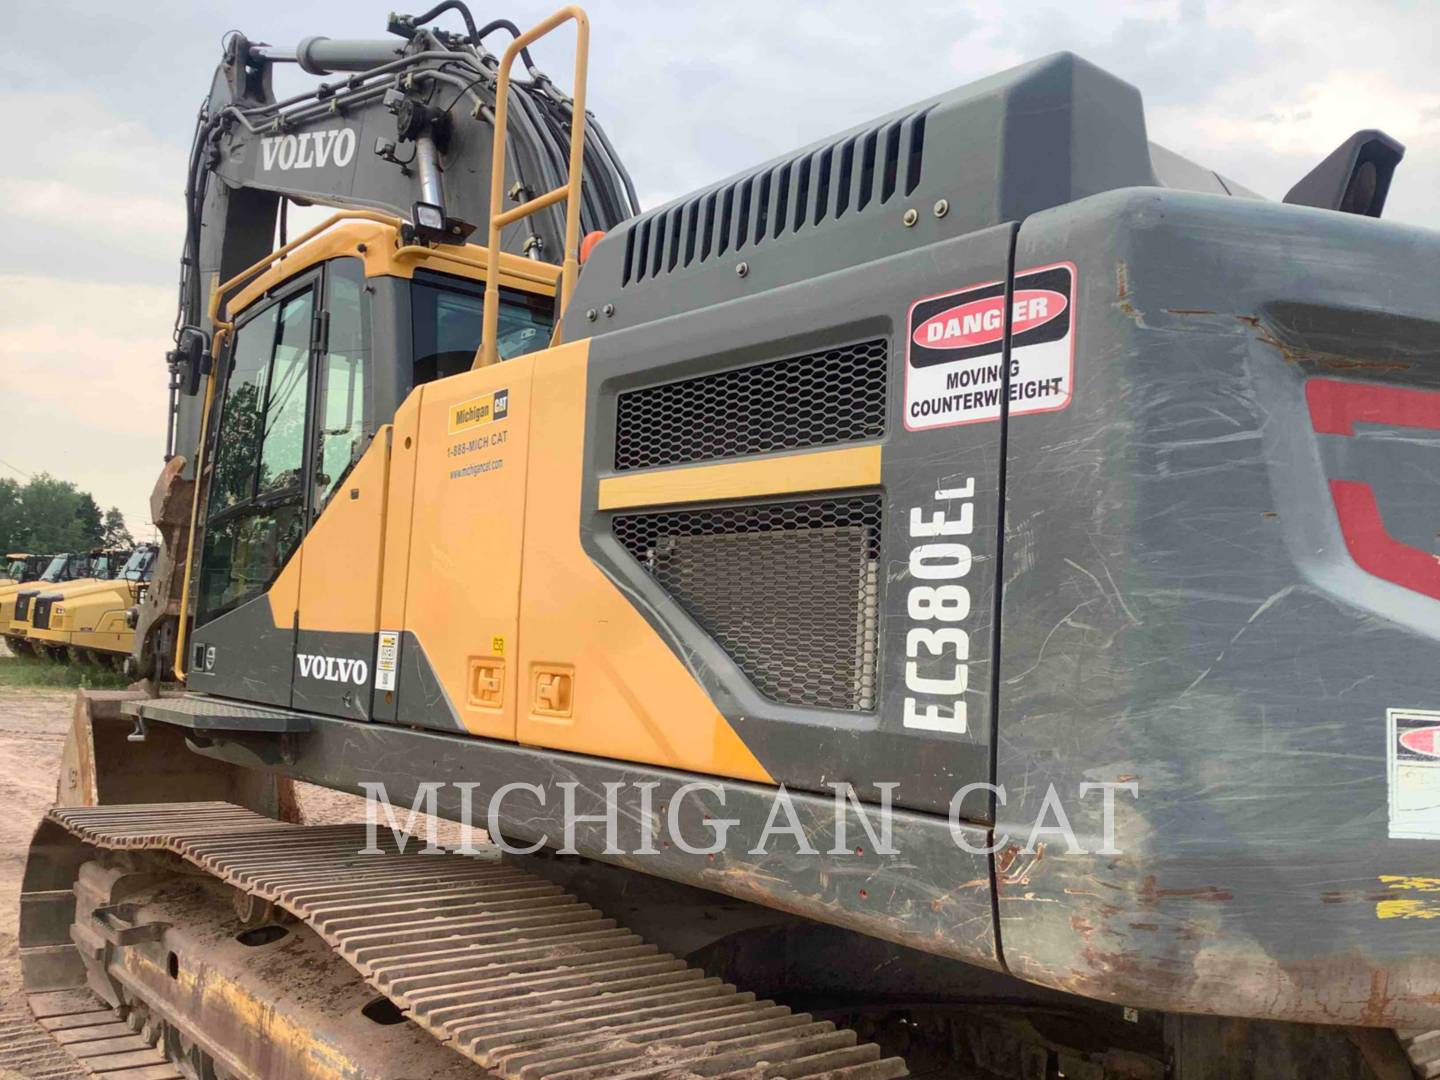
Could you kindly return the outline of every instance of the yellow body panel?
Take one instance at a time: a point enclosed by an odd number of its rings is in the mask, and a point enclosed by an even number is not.
[[[130,582],[112,579],[78,579],[42,589],[42,595],[57,595],[62,598],[52,610],[50,627],[37,628],[28,620],[23,623],[12,621],[12,626],[23,626],[25,638],[49,645],[72,645],[126,653],[130,651],[133,632],[125,623],[125,611],[136,602],[134,586]]]
[[[602,511],[661,504],[670,505],[694,502],[875,486],[881,483],[881,449],[878,445],[719,464],[687,466],[605,478],[599,484],[598,506]]]
[[[415,634],[468,732],[512,741],[516,736],[515,652],[526,502],[526,458],[530,434],[531,374],[541,353],[430,383],[422,388],[416,439],[408,581],[403,628]]]
[[[290,627],[298,609],[300,629],[373,633],[377,628],[377,592],[384,535],[390,427],[382,427],[338,489],[304,540],[303,550],[289,561],[267,595],[276,627]]]
[[[396,411],[390,441],[389,493],[386,514],[390,526],[385,533],[380,590],[379,623],[382,628],[394,630],[404,627],[413,520],[415,467],[418,454],[417,441],[421,400],[425,391],[422,387],[407,398]]]
[[[773,782],[680,660],[581,547],[580,521],[588,346],[587,340],[535,355],[530,484],[525,536],[525,570],[521,600],[520,655],[525,694],[517,725],[518,740],[529,744],[742,779]],[[534,708],[540,678],[566,668],[573,672],[573,694],[568,717]]]
[[[59,583],[29,582],[18,588],[8,596],[8,601],[0,611],[0,626],[6,626],[5,633],[10,636],[23,638],[32,636],[33,628],[28,614],[24,620],[14,619],[15,602],[19,592],[35,590],[37,594],[53,594],[68,595],[78,590],[102,583],[104,579],[92,578],[82,578]],[[33,602],[30,610],[33,611]]]
[[[14,585],[0,586],[0,632],[9,636],[9,628],[13,618],[17,594],[23,588],[19,583]],[[23,587],[35,586],[35,582],[27,582]]]

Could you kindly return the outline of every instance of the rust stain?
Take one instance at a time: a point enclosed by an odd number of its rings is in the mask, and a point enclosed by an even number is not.
[[[1138,895],[1141,902],[1148,906],[1156,906],[1161,899],[1190,899],[1205,902],[1226,902],[1233,899],[1233,892],[1213,886],[1205,886],[1187,889],[1160,889],[1155,877],[1151,875],[1146,877],[1143,881]]]
[[[1308,364],[1334,371],[1399,372],[1411,370],[1412,364],[1400,361],[1388,361],[1301,349],[1287,344],[1272,335],[1257,316],[1236,316],[1238,320],[1251,326],[1256,332],[1257,339],[1277,350],[1286,362],[1294,364]]]
[[[996,857],[997,886],[1003,890],[1004,886],[1025,885],[1030,884],[1030,875],[1044,857],[1045,843],[1038,843],[1033,853],[1028,853],[1016,844],[1007,844]]]
[[[1123,260],[1117,263],[1116,270],[1116,281],[1117,293],[1116,306],[1127,315],[1138,321],[1139,313],[1130,300],[1130,294],[1128,286],[1128,268]]]
[[[1120,952],[1109,952],[1087,947],[1080,954],[1095,971],[1108,974],[1120,973],[1133,975],[1141,972],[1141,966],[1130,953]]]
[[[1173,308],[1169,308],[1165,310],[1171,314],[1175,315],[1190,316],[1188,315],[1203,316],[1216,315],[1215,311],[1205,309]]]
[[[1158,932],[1159,928],[1158,924],[1152,923],[1131,923],[1133,929],[1134,929],[1152,932]]]
[[[1394,1000],[1388,989],[1388,973],[1382,970],[1373,970],[1370,976],[1370,988],[1365,1005],[1360,1014],[1360,1024],[1367,1026],[1385,1026],[1385,1019],[1390,1013]]]

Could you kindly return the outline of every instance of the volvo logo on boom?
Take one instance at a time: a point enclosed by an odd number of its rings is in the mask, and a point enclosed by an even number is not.
[[[331,165],[342,167],[348,165],[354,156],[356,145],[356,133],[348,127],[262,138],[261,144],[261,166],[264,171],[321,168]]]
[[[357,686],[363,686],[368,683],[369,675],[368,663],[361,659],[349,659],[297,653],[297,660],[300,676],[325,681],[340,683],[352,683]]]

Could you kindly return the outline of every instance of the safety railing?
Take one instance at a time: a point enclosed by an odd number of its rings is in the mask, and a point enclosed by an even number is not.
[[[566,224],[558,309],[560,315],[565,311],[579,273],[580,200],[585,130],[585,101],[589,35],[588,15],[578,6],[568,6],[558,11],[512,41],[504,53],[498,70],[489,208],[488,264],[483,313],[483,337],[474,367],[493,365],[498,359],[498,334],[500,301],[499,264],[503,228],[564,200],[567,204]],[[503,202],[511,67],[523,49],[571,20],[576,23],[576,47],[568,182],[503,212],[497,211]],[[559,341],[559,319],[554,344]]]

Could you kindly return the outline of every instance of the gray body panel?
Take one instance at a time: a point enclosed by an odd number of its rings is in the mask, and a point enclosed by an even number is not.
[[[669,642],[770,774],[791,787],[824,792],[830,782],[849,781],[869,801],[879,799],[876,783],[896,782],[896,804],[945,815],[957,789],[990,779],[990,639],[999,491],[1000,425],[995,422],[908,433],[901,421],[904,386],[906,311],[915,299],[937,291],[937,283],[1003,280],[1008,274],[1012,228],[1004,226],[794,284],[598,337],[592,342],[583,541],[589,553]],[[882,645],[877,708],[860,713],[782,705],[758,692],[732,659],[611,535],[614,513],[597,510],[599,480],[615,474],[616,396],[626,391],[877,337],[888,340],[887,425],[882,445],[884,506],[880,594],[880,634]],[[975,526],[968,540],[978,568],[969,579],[972,607],[964,628],[970,633],[969,729],[964,736],[909,730],[903,724],[907,531],[911,508],[929,506],[936,490],[957,486],[974,478]],[[977,788],[961,808],[967,820],[989,821],[989,795]]]
[[[1056,987],[1133,1004],[1287,1017],[1315,1022],[1436,1024],[1437,943],[1433,920],[1392,913],[1433,907],[1405,880],[1434,874],[1437,841],[1390,838],[1387,828],[1387,709],[1439,709],[1440,598],[1389,582],[1359,567],[1342,533],[1328,482],[1345,478],[1374,485],[1387,532],[1434,558],[1440,518],[1440,407],[1431,408],[1429,427],[1366,422],[1351,437],[1319,433],[1306,405],[1307,385],[1338,381],[1355,388],[1440,390],[1440,344],[1432,272],[1440,253],[1436,234],[1323,212],[1160,191],[1119,192],[1032,217],[1021,226],[1016,262],[1074,259],[1081,284],[1076,399],[1066,412],[1009,421],[997,781],[1006,788],[996,827],[1022,845],[1051,785],[1061,793],[1082,847],[1096,852],[1104,829],[1101,794],[1075,798],[1080,782],[1135,781],[1139,796],[1117,794],[1115,854],[1075,854],[1053,833],[1038,856],[1014,856],[1025,874],[998,874],[1002,951],[1012,972]]]
[[[295,660],[295,632],[293,626],[276,627],[268,596],[262,594],[215,618],[195,630],[187,646],[187,686],[194,691],[265,705],[288,706],[291,702],[292,676]]]

